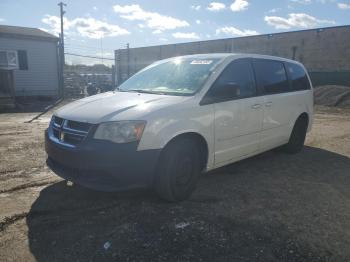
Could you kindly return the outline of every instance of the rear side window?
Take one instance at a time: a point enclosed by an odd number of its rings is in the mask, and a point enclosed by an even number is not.
[[[239,94],[234,99],[236,99],[251,97],[256,95],[256,89],[255,85],[253,72],[251,64],[249,60],[242,60],[240,61],[235,61],[228,65],[221,74],[213,85],[208,92],[206,96],[211,98],[214,102],[221,102],[231,100],[234,98],[231,97],[229,92],[222,92],[225,86],[229,86],[230,85],[239,87]]]
[[[255,60],[253,63],[256,76],[257,84],[259,88],[263,93],[268,94],[273,94],[287,92],[289,91],[289,85],[285,69],[283,63],[278,61],[266,60]]]
[[[305,71],[304,68],[297,64],[291,63],[286,63],[286,67],[291,81],[292,90],[297,91],[302,90],[306,90],[311,88],[310,83],[307,76]]]

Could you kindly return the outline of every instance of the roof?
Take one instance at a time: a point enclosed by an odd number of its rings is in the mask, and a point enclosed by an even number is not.
[[[0,37],[7,37],[32,39],[41,40],[54,41],[58,41],[58,37],[55,36],[37,28],[22,27],[5,25],[0,25]]]
[[[187,59],[185,58],[194,59],[219,59],[232,58],[236,59],[245,58],[250,58],[265,59],[276,60],[280,61],[289,62],[300,64],[300,63],[294,60],[289,59],[281,57],[265,55],[256,54],[238,53],[207,53],[205,54],[199,54],[183,55],[175,57],[173,57],[161,60],[159,61],[165,61],[172,60],[178,58],[182,58]]]

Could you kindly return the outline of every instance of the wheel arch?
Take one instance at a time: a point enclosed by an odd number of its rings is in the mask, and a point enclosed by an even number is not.
[[[294,124],[294,126],[296,122],[299,121],[305,121],[307,128],[309,125],[309,120],[310,122],[309,114],[306,112],[304,112],[300,114],[295,121]]]
[[[173,143],[180,139],[184,138],[188,138],[194,141],[198,145],[201,157],[202,169],[205,170],[207,166],[209,157],[209,149],[208,144],[204,136],[199,133],[190,131],[178,134],[172,138],[166,143],[161,152],[162,153],[167,148],[169,144]]]

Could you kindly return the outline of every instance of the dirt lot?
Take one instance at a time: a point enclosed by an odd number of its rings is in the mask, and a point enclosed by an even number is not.
[[[68,186],[45,167],[45,156],[43,144],[43,132],[49,120],[49,113],[31,123],[23,123],[33,117],[35,113],[0,114],[0,261],[350,261],[350,110],[318,107],[316,113],[313,131],[308,135],[307,145],[301,154],[286,155],[275,150],[204,175],[191,199],[179,204],[169,204],[161,201],[150,191],[137,191],[125,193],[101,193],[74,186]]]

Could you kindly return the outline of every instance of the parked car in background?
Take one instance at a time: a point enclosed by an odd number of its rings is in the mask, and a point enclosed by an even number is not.
[[[61,177],[82,185],[101,190],[121,190],[139,187],[154,187],[160,196],[169,201],[180,201],[189,197],[193,191],[201,173],[247,158],[268,150],[282,146],[287,153],[297,153],[302,149],[307,131],[311,130],[313,115],[313,89],[308,75],[303,65],[297,62],[277,57],[241,54],[202,54],[167,59],[154,63],[131,77],[114,91],[100,94],[79,100],[65,106],[54,113],[49,127],[46,132],[46,151],[48,155],[48,165]]]

